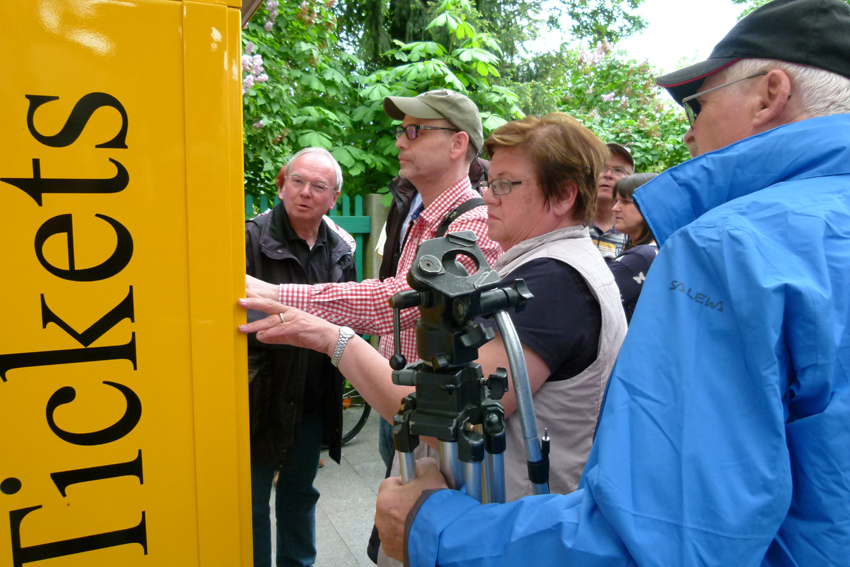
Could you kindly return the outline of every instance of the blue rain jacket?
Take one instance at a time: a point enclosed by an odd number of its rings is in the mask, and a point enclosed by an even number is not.
[[[406,550],[410,566],[532,565],[537,566],[850,566],[850,142],[850,114],[787,124],[679,165],[638,190],[635,198],[662,248],[648,277],[611,379],[596,438],[578,490],[572,494],[528,497],[508,504],[482,506],[463,494],[445,489],[428,497],[413,520]]]

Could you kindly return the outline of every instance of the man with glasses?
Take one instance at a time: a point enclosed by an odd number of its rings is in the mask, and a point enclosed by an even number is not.
[[[275,509],[278,566],[313,565],[316,557],[315,538],[315,508],[319,495],[313,487],[323,443],[329,447],[329,456],[338,462],[341,456],[342,378],[327,357],[306,349],[266,345],[249,336],[251,466],[254,566],[271,566],[270,492],[278,474]],[[246,222],[246,274],[269,282],[305,284],[356,281],[356,272],[350,246],[322,218],[335,204],[342,186],[342,169],[329,152],[321,148],[307,148],[296,153],[284,169],[285,174],[278,186],[280,203],[270,210]],[[249,321],[265,315],[250,311]]]
[[[662,174],[636,191],[635,198],[660,247],[610,380],[594,443],[578,491],[565,496],[541,496],[499,506],[482,506],[456,491],[419,492],[443,486],[434,462],[422,461],[415,481],[407,486],[392,478],[382,485],[376,521],[388,553],[405,556],[409,565],[623,565],[846,566],[850,546],[850,197],[850,6],[843,0],[774,0],[738,22],[705,61],[656,79],[678,102],[687,105],[691,126],[684,140],[701,155]]]
[[[623,146],[615,143],[608,143],[607,145],[611,153],[610,157],[597,182],[597,203],[593,223],[590,228],[590,235],[593,242],[607,263],[611,262],[621,254],[626,243],[627,235],[614,230],[615,218],[612,208],[614,204],[613,188],[617,181],[634,172],[634,160],[629,150]]]

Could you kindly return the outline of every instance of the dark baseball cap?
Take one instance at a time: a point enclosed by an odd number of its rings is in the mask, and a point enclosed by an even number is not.
[[[612,153],[617,153],[621,155],[628,160],[634,170],[635,164],[632,154],[626,147],[616,143],[606,143],[607,147],[611,150]]]
[[[397,120],[403,120],[405,115],[420,119],[445,119],[467,134],[470,142],[479,153],[483,145],[483,128],[478,108],[467,96],[451,90],[444,89],[425,92],[415,97],[386,97],[383,102],[385,113],[391,118]]]
[[[738,22],[715,47],[707,60],[656,78],[654,82],[667,90],[680,105],[683,98],[696,94],[706,77],[723,69],[743,58],[770,59],[816,67],[850,78],[850,6],[843,0],[775,0],[760,7]]]

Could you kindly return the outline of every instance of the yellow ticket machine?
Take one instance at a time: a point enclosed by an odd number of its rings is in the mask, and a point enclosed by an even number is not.
[[[22,0],[0,2],[0,58],[4,75],[0,83],[0,467],[0,565],[12,567],[130,566],[249,566],[251,562],[250,492],[245,343],[235,325],[243,317],[235,302],[244,292],[244,244],[242,210],[240,0]]]

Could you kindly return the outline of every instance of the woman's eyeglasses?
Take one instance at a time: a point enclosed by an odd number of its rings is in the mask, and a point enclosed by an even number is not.
[[[494,195],[501,196],[506,195],[512,192],[513,187],[523,184],[523,180],[516,180],[516,181],[505,178],[501,178],[482,182],[479,186],[483,191],[490,190]]]

